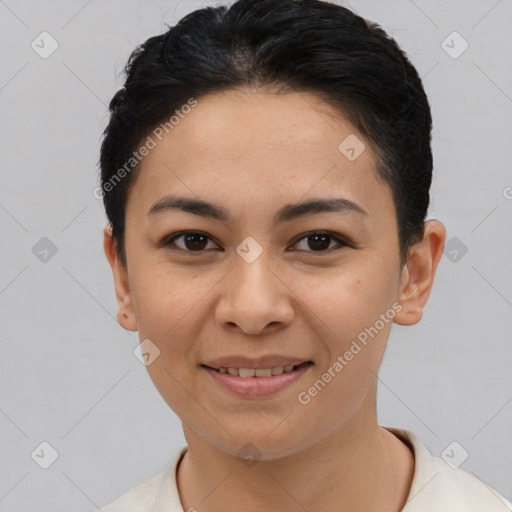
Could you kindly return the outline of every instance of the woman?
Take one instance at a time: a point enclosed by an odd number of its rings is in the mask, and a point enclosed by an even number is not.
[[[164,34],[150,38],[129,57],[126,84],[110,101],[111,117],[101,149],[102,189],[109,224],[104,231],[104,250],[112,268],[118,305],[118,320],[125,329],[139,331],[143,356],[150,376],[165,401],[181,419],[187,444],[164,470],[141,483],[104,508],[105,512],[264,510],[296,511],[503,511],[511,509],[503,497],[472,476],[431,455],[413,432],[378,425],[376,404],[377,376],[393,322],[405,326],[420,322],[447,236],[439,220],[426,220],[432,174],[430,108],[418,74],[399,47],[382,29],[340,6],[317,0],[238,0],[230,7],[207,8],[191,13]]]

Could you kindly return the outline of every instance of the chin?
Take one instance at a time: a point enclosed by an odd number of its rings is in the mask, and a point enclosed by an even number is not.
[[[275,431],[256,429],[255,433],[249,432],[222,440],[217,443],[214,443],[217,448],[235,457],[242,459],[241,462],[246,462],[249,467],[252,461],[269,461],[278,460],[290,456],[307,448],[305,440],[301,438],[295,441],[285,429],[278,433],[274,426]],[[301,436],[306,435],[302,431]],[[308,441],[312,438],[309,436]]]

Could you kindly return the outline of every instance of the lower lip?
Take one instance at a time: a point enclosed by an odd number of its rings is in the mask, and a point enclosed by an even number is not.
[[[246,378],[225,373],[224,374],[205,366],[201,366],[216,382],[226,389],[243,398],[267,397],[285,388],[298,380],[313,364],[307,363],[290,372],[284,372],[279,375],[268,377],[250,377]]]

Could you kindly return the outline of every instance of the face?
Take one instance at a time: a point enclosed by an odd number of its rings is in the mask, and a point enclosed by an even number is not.
[[[185,431],[226,452],[236,454],[248,441],[253,443],[267,460],[300,451],[375,414],[376,377],[392,322],[415,323],[417,318],[404,316],[404,295],[410,292],[411,271],[400,267],[396,216],[390,188],[377,177],[375,157],[369,145],[346,118],[313,95],[292,93],[276,95],[241,90],[199,98],[197,106],[145,156],[126,205],[126,270],[120,263],[106,233],[106,251],[114,270],[120,322],[126,329],[139,330],[140,340],[150,340],[153,361],[146,367],[152,380],[166,402],[182,420]],[[202,365],[260,368],[283,366],[285,362],[311,362],[301,368],[253,383],[262,377],[227,376]],[[357,158],[338,147],[349,135],[356,150]],[[204,202],[187,207],[164,199],[177,198]],[[222,358],[236,359],[223,364]]]

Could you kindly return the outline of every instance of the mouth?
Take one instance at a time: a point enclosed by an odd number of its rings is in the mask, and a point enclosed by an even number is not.
[[[233,396],[245,399],[267,399],[290,387],[300,380],[305,373],[315,364],[311,361],[292,361],[297,364],[288,364],[281,366],[271,366],[269,362],[259,364],[251,363],[259,368],[249,367],[246,360],[246,367],[218,366],[218,362],[213,366],[203,364],[199,365],[217,387]]]
[[[245,368],[223,367],[216,368],[204,364],[200,365],[221,374],[227,374],[238,377],[247,378],[265,378],[277,376],[286,373],[297,371],[313,364],[313,361],[306,361],[300,364],[281,366],[273,366],[266,368]]]

